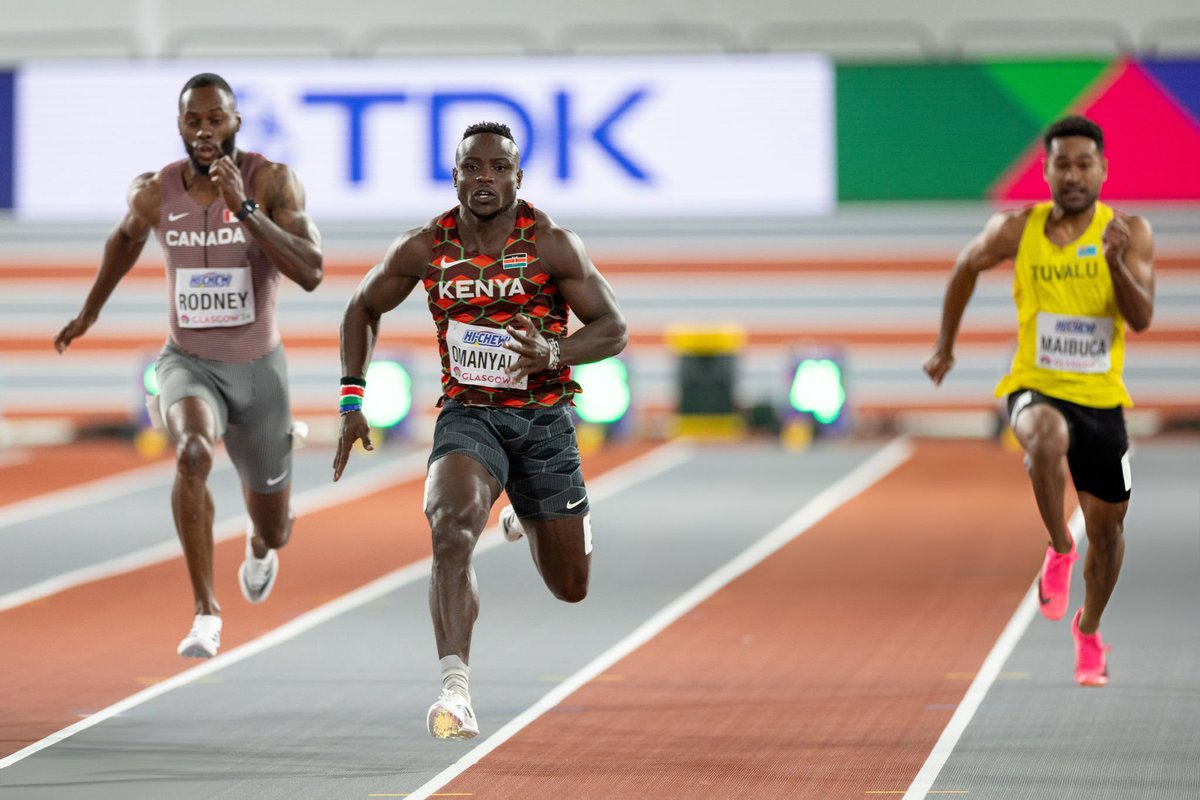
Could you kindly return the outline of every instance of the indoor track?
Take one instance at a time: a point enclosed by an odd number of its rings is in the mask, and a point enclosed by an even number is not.
[[[173,651],[191,621],[191,599],[169,516],[170,461],[146,463],[124,444],[93,443],[0,452],[0,798],[77,798],[835,798],[953,796],[972,798],[1194,798],[1200,795],[1200,632],[1192,619],[1200,603],[1200,507],[1195,490],[1199,447],[1191,437],[1137,442],[1125,570],[1102,627],[1112,650],[1108,688],[1075,687],[1069,623],[1042,620],[1030,591],[1045,541],[1019,457],[990,441],[827,441],[801,452],[765,440],[733,445],[617,443],[585,458],[596,534],[591,595],[575,607],[555,601],[537,578],[526,547],[486,533],[475,558],[482,600],[472,655],[472,695],[483,733],[467,744],[433,741],[425,731],[425,711],[440,686],[426,602],[429,544],[420,502],[427,444],[390,443],[375,455],[356,453],[342,482],[331,485],[328,448],[299,451],[292,496],[299,515],[292,543],[281,553],[281,581],[267,604],[248,607],[234,586],[244,524],[233,470],[220,461],[211,482],[217,507],[217,590],[226,617],[222,654],[210,662],[183,661]],[[1075,570],[1073,609],[1082,597],[1082,560]]]

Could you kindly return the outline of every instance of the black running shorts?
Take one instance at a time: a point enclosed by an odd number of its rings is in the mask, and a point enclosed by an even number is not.
[[[588,513],[589,505],[573,423],[566,406],[543,408],[511,408],[470,405],[447,399],[437,419],[429,465],[452,452],[467,455],[480,463],[505,490],[519,519],[542,520],[582,516]]]
[[[1129,445],[1122,407],[1106,408],[1094,408],[1051,397],[1032,390],[1022,389],[1010,394],[1007,399],[1010,421],[1014,428],[1019,413],[1030,405],[1044,403],[1055,407],[1066,419],[1069,433],[1068,464],[1076,491],[1085,491],[1106,502],[1115,503],[1126,501],[1131,497],[1131,471],[1128,451]]]

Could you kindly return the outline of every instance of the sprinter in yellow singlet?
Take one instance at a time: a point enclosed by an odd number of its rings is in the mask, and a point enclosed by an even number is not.
[[[1035,497],[1050,539],[1038,585],[1042,614],[1052,620],[1062,619],[1067,608],[1071,570],[1077,554],[1064,517],[1064,494],[1069,470],[1084,517],[1089,546],[1085,565],[1086,599],[1071,623],[1076,653],[1075,679],[1082,686],[1106,685],[1108,648],[1100,639],[1099,624],[1118,577],[1124,553],[1123,524],[1132,485],[1123,407],[1133,405],[1122,379],[1126,326],[1139,333],[1150,326],[1154,302],[1153,242],[1150,226],[1143,218],[1121,213],[1097,201],[1108,167],[1101,128],[1089,119],[1073,116],[1056,121],[1044,134],[1044,172],[1053,200],[1017,211],[998,212],[960,253],[947,286],[938,341],[923,369],[938,386],[954,364],[953,348],[959,325],[980,273],[1010,259],[1015,260],[1013,292],[1018,318],[1018,346],[1009,372],[998,384],[995,396],[1007,398],[1012,429],[1024,449]]]

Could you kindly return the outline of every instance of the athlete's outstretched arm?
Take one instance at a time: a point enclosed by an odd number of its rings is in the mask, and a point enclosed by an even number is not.
[[[547,264],[564,298],[583,325],[573,333],[559,340],[559,365],[570,365],[594,362],[621,353],[627,342],[626,322],[610,285],[591,261],[580,238],[573,232],[556,226],[539,212],[538,254]],[[540,335],[529,318],[519,314],[506,328],[515,339],[505,346],[517,353],[519,358],[509,372],[514,381],[547,368],[551,355],[549,342]]]
[[[254,176],[254,198],[260,205],[259,210],[246,217],[242,224],[258,243],[279,271],[307,291],[313,291],[323,279],[323,261],[320,236],[315,224],[306,212],[304,190],[299,180],[286,164],[270,163],[262,167]],[[244,183],[240,170],[231,158],[224,156],[211,166],[209,175],[220,190],[227,207],[237,213],[245,201]]]
[[[1028,211],[1010,211],[996,214],[989,220],[983,231],[964,247],[957,258],[945,292],[939,335],[933,354],[924,362],[923,369],[935,385],[939,385],[954,365],[953,351],[959,327],[967,305],[974,291],[978,275],[1004,261],[1015,258]]]
[[[1117,212],[1104,231],[1102,239],[1106,260],[1109,265],[1117,306],[1130,328],[1138,333],[1148,329],[1152,319],[1155,294],[1155,280],[1153,266],[1153,238],[1149,223],[1142,217],[1130,216]]]
[[[381,316],[396,307],[409,295],[422,279],[432,253],[432,237],[429,227],[407,232],[394,241],[384,259],[365,276],[348,302],[340,328],[340,350],[343,376],[363,378],[377,338]],[[366,450],[374,449],[369,436],[369,426],[361,412],[348,412],[341,415],[339,439],[333,464],[334,482],[340,478],[355,442],[361,439]]]
[[[129,210],[108,236],[97,276],[79,314],[62,328],[54,340],[54,346],[58,353],[65,352],[73,340],[85,334],[96,321],[103,307],[122,278],[131,270],[141,253],[152,228],[156,224],[161,200],[161,186],[155,173],[146,173],[137,177],[131,185],[127,198]]]

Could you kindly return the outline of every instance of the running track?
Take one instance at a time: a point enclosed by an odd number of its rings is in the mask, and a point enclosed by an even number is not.
[[[276,592],[262,607],[243,604],[232,578],[241,555],[235,486],[227,468],[213,475],[218,508],[217,590],[227,615],[222,657],[192,670],[172,652],[191,615],[182,562],[168,552],[140,566],[0,610],[0,798],[136,797],[815,798],[894,796],[1185,798],[1200,794],[1194,747],[1200,739],[1200,636],[1191,617],[1199,602],[1195,441],[1144,443],[1137,453],[1127,569],[1104,628],[1115,645],[1113,685],[1095,692],[1072,686],[1067,628],[1033,618],[1028,591],[1040,561],[1042,535],[1019,459],[990,442],[906,442],[828,445],[797,454],[763,443],[717,447],[629,444],[604,449],[586,459],[597,533],[593,593],[578,607],[554,603],[539,585],[523,547],[486,536],[477,560],[484,607],[477,630],[473,686],[484,735],[468,744],[431,742],[423,730],[423,711],[436,692],[436,667],[424,598],[429,543],[420,510],[423,448],[398,446],[352,463],[343,488],[327,489],[329,453],[311,448],[297,457],[297,527]],[[86,444],[0,454],[0,607],[29,584],[163,543],[168,464],[148,465],[117,445]],[[97,724],[43,747],[56,732],[89,718]]]

